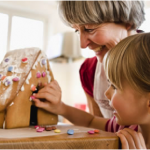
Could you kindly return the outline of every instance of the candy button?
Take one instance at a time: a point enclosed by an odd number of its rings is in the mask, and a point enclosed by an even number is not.
[[[73,135],[74,134],[74,130],[73,129],[69,129],[67,132],[68,135]]]
[[[31,101],[36,98],[32,95],[31,97],[30,95],[30,101]]]
[[[9,60],[9,58],[7,58],[3,61],[8,62]]]
[[[53,131],[56,133],[60,133],[62,131],[58,129],[57,129]]]
[[[3,75],[1,73],[0,75],[0,79],[1,79]]]
[[[2,76],[1,80],[4,80],[6,77],[7,76]]]
[[[95,133],[99,133],[100,131],[97,129],[94,130]]]
[[[35,88],[37,87],[32,84],[31,86],[31,90],[34,91],[38,90]]]
[[[45,77],[46,75],[46,73],[44,72],[42,72],[42,77]]]
[[[52,127],[45,127],[46,132],[47,131],[51,131],[52,129]]]
[[[54,126],[52,126],[52,130],[58,129]]]
[[[14,77],[12,80],[15,82],[19,81],[19,78],[18,77]]]
[[[13,71],[13,67],[11,66],[9,66],[8,69],[9,72],[12,72]]]
[[[42,59],[42,65],[45,65],[46,63],[46,59]]]
[[[12,83],[8,80],[5,81],[5,86],[7,86],[11,84]]]
[[[37,72],[36,77],[39,78],[41,77],[41,73],[39,72]]]
[[[33,127],[36,129],[39,129],[40,127],[41,126],[37,125]]]
[[[89,134],[93,134],[96,133],[92,130],[89,130],[88,132]]]
[[[38,132],[42,132],[46,129],[45,128],[41,127],[35,130]]]
[[[24,63],[27,63],[28,59],[26,57],[22,59],[23,64]]]

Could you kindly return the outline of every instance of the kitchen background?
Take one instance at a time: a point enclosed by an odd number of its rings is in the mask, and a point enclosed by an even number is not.
[[[59,17],[57,9],[58,9],[58,1],[0,1],[0,60],[1,62],[6,52],[12,50],[21,48],[34,47],[38,47],[42,49],[47,55],[55,78],[61,86],[62,90],[62,101],[72,106],[79,107],[87,111],[88,111],[88,107],[84,108],[87,104],[86,98],[80,82],[79,75],[79,70],[80,66],[85,59],[85,58],[94,56],[94,53],[88,49],[80,49],[80,45],[78,35],[74,30],[69,27],[65,25]],[[146,20],[140,28],[146,32],[150,32],[150,1],[145,1]],[[63,118],[60,117],[61,122]]]

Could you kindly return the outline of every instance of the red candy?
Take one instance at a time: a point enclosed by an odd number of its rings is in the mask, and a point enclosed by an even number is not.
[[[28,59],[26,57],[22,59],[22,62],[26,62]]]
[[[93,134],[96,133],[92,130],[89,130],[88,132],[89,134]]]

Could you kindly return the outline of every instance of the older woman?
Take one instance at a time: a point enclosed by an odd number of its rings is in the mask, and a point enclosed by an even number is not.
[[[96,57],[86,59],[82,65],[80,69],[80,75],[82,86],[86,94],[90,112],[94,115],[101,116],[105,118],[111,118],[114,110],[110,107],[109,102],[105,96],[104,93],[109,85],[108,85],[106,77],[104,72],[103,65],[103,59],[106,53],[118,43],[123,39],[130,35],[137,34],[138,28],[143,22],[145,20],[144,15],[144,6],[143,2],[137,1],[61,1],[59,4],[59,9],[60,15],[64,22],[76,30],[74,31],[79,33],[80,37],[81,48],[89,48],[95,52]]]

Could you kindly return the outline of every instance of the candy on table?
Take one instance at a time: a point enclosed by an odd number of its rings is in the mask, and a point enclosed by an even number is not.
[[[52,129],[52,127],[45,127],[46,132],[47,131],[51,131]]]
[[[52,126],[52,130],[58,129],[54,126]]]
[[[99,133],[101,131],[97,129],[94,130],[95,133]]]
[[[89,134],[93,134],[96,133],[92,130],[89,130],[88,132]]]
[[[58,129],[55,129],[54,132],[56,133],[60,133],[62,131]]]
[[[41,126],[37,125],[33,127],[36,129],[39,129],[40,127]]]
[[[67,132],[68,135],[73,135],[74,134],[74,130],[73,129],[69,129]]]
[[[40,127],[39,128],[35,130],[38,132],[43,132],[45,129],[46,128]]]

